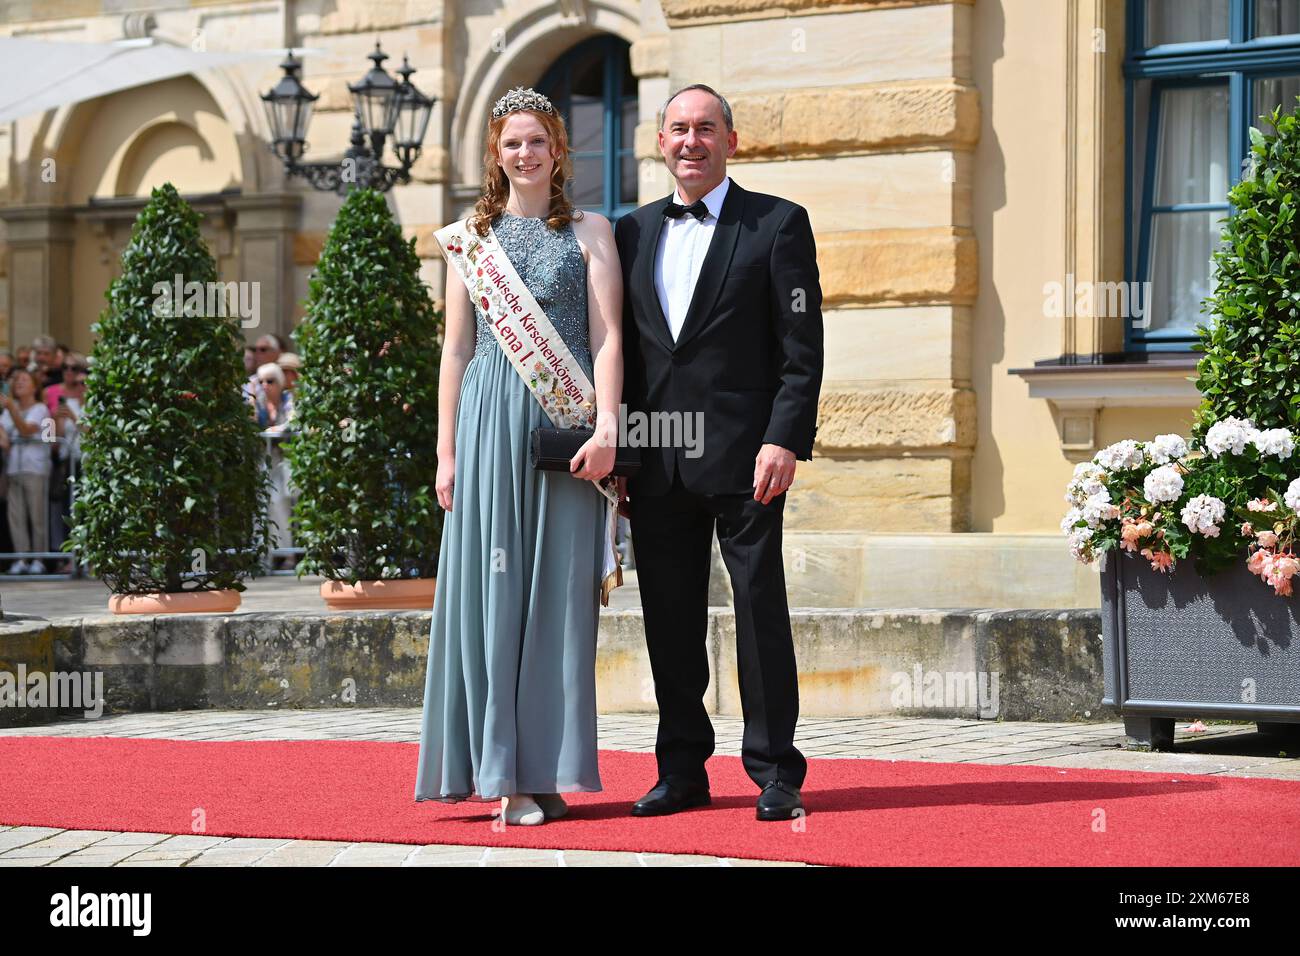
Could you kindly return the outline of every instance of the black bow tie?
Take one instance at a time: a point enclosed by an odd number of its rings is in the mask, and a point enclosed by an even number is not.
[[[709,213],[706,205],[702,199],[687,206],[671,202],[665,207],[664,215],[669,218],[678,219],[684,214],[688,213],[694,216],[698,221],[703,222]]]

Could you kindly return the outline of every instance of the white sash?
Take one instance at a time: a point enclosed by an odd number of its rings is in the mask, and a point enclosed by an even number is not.
[[[468,228],[465,218],[450,224],[434,233],[449,266],[465,285],[472,301],[482,308],[494,337],[520,378],[557,428],[593,428],[596,420],[595,388],[512,264],[489,225],[487,235],[481,238]],[[615,547],[618,496],[614,479],[610,475],[594,484],[606,500],[606,542],[600,582],[601,604],[607,606],[609,592],[622,584],[621,562]]]

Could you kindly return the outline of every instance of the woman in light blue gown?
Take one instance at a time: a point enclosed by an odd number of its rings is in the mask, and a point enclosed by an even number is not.
[[[595,655],[607,501],[594,483],[613,468],[622,380],[621,327],[621,275],[609,220],[595,213],[575,213],[562,188],[571,171],[564,125],[544,96],[516,89],[498,101],[489,129],[483,193],[467,226],[488,221],[504,252],[596,390],[597,433],[574,457],[570,473],[535,471],[528,462],[529,433],[553,424],[507,358],[460,278],[448,264],[445,337],[440,374],[437,494],[445,516],[430,639],[415,800],[498,800],[508,823],[534,825],[565,814],[564,792],[601,791],[596,742]]]

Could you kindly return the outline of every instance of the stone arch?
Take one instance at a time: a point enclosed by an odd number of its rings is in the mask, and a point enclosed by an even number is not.
[[[162,178],[155,174],[156,167],[178,161],[192,169],[197,169],[199,175],[187,178],[183,192],[196,193],[219,192],[228,185],[220,180],[221,171],[211,169],[215,155],[211,146],[196,128],[190,124],[169,119],[156,121],[141,129],[126,147],[117,168],[112,196],[148,196],[150,185]],[[216,178],[205,175],[216,171]]]
[[[67,105],[50,111],[41,119],[41,132],[32,141],[24,192],[30,201],[44,201],[62,205],[77,205],[86,201],[87,176],[60,177],[52,190],[40,181],[41,158],[53,158],[58,166],[76,170],[78,165],[94,165],[84,151],[102,131],[96,128],[107,111],[130,111],[129,104],[138,104],[135,130],[118,135],[113,157],[105,158],[103,179],[110,180],[112,190],[104,195],[116,195],[121,160],[127,151],[135,147],[139,138],[161,123],[177,123],[188,127],[210,150],[215,144],[208,140],[219,139],[227,171],[226,186],[254,193],[260,181],[256,130],[228,78],[216,75],[221,71],[207,71],[207,76],[189,74],[115,92],[104,97]],[[187,90],[180,108],[158,109],[147,104],[168,101],[160,92]],[[215,122],[196,123],[193,110],[207,111]]]
[[[462,83],[457,95],[456,110],[451,126],[450,154],[453,160],[452,179],[457,184],[479,183],[486,131],[492,105],[507,88],[536,82],[553,61],[578,42],[598,34],[613,34],[632,44],[642,36],[638,3],[621,0],[600,0],[587,5],[587,18],[576,22],[565,16],[556,7],[538,8],[520,16],[505,28],[510,41],[505,51],[495,53],[489,49],[479,59],[467,63]]]

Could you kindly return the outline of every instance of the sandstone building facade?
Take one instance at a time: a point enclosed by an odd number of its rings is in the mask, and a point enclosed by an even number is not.
[[[0,3],[0,35],[95,43],[143,35],[213,51],[304,49],[304,84],[318,94],[307,159],[324,159],[346,148],[352,116],[346,84],[360,78],[377,38],[395,66],[408,55],[420,88],[438,99],[413,182],[391,192],[393,209],[416,244],[435,296],[444,278],[431,233],[469,208],[481,177],[484,132],[492,102],[510,86],[537,85],[563,105],[578,150],[578,203],[614,217],[671,189],[655,148],[656,111],[673,88],[704,81],[730,98],[741,143],[729,171],[746,188],[781,194],[807,207],[816,233],[825,305],[827,364],[815,460],[802,465],[786,511],[791,588],[797,604],[1064,606],[1096,604],[1096,578],[1072,565],[1058,534],[1063,489],[1075,463],[1110,441],[1186,429],[1197,401],[1185,332],[1188,294],[1205,283],[1207,222],[1175,213],[1216,212],[1248,115],[1290,95],[1292,4],[1274,0],[640,0],[8,0]],[[266,146],[268,127],[258,96],[278,79],[276,58],[141,86],[23,118],[0,129],[0,346],[12,346],[45,331],[84,351],[134,216],[152,186],[169,179],[198,206],[224,278],[261,282],[262,329],[293,333],[311,269],[340,199],[288,178]],[[1157,325],[1114,312],[1115,284],[1153,280]],[[1273,59],[1198,70],[1196,58],[1222,34],[1244,50],[1267,46]],[[1177,100],[1179,90],[1204,88],[1207,98]]]

